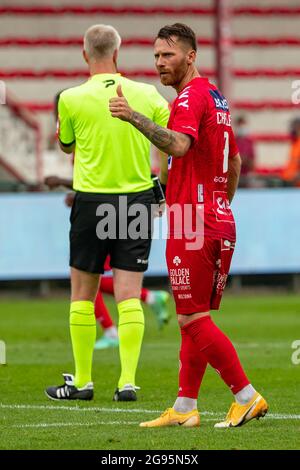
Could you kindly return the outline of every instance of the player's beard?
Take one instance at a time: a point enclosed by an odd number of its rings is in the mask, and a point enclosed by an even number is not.
[[[172,86],[174,78],[170,72],[165,73],[161,74],[160,73],[160,77],[161,83],[165,86]]]
[[[165,74],[161,75],[160,76],[161,83],[165,86],[171,86],[176,88],[182,81],[186,74],[188,69],[185,60],[183,60],[183,61],[179,63],[177,67],[171,71],[169,71]]]

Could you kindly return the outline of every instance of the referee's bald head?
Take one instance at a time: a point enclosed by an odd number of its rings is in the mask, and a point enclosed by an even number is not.
[[[121,38],[119,34],[116,29],[109,25],[99,24],[91,26],[85,33],[84,38],[84,50],[89,58],[95,61],[98,61],[112,57],[115,51],[119,49],[121,44]]]

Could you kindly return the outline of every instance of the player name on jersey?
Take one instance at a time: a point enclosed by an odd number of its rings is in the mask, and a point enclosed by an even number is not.
[[[226,112],[217,112],[217,124],[222,124],[228,127],[231,127],[231,115]]]

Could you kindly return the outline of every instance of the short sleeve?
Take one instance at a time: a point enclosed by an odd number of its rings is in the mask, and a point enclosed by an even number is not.
[[[153,92],[151,96],[151,102],[154,107],[153,121],[158,125],[163,127],[167,127],[170,115],[170,111],[168,102],[159,94],[155,87],[153,87]]]
[[[234,134],[232,128],[230,129],[229,138],[229,158],[235,157],[239,152],[239,149],[236,142]]]
[[[72,124],[67,107],[64,100],[63,94],[59,97],[58,108],[58,116],[57,131],[57,135],[59,139],[62,144],[67,146],[72,145],[75,141],[75,137],[73,128]]]
[[[207,108],[207,103],[205,97],[201,94],[194,91],[189,88],[191,87],[186,87],[178,96],[174,104],[172,130],[186,134],[191,135],[197,142],[198,136],[200,123],[205,112]]]

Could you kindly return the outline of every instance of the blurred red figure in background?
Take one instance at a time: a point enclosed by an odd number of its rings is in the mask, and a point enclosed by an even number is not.
[[[243,116],[241,116],[236,119],[235,124],[235,130],[236,142],[239,149],[240,155],[242,160],[242,164],[240,177],[239,184],[240,187],[251,187],[251,178],[253,174],[255,165],[255,153],[254,144],[249,132],[247,125],[247,119]]]

